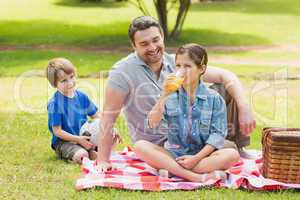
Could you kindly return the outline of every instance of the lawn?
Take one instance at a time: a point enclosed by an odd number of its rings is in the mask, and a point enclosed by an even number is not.
[[[0,121],[1,133],[0,137],[1,145],[0,144],[2,161],[0,163],[0,192],[3,199],[90,199],[94,198],[101,199],[148,199],[180,199],[184,198],[191,199],[251,199],[255,198],[272,199],[297,199],[299,193],[292,191],[268,192],[252,192],[243,190],[217,189],[203,189],[190,192],[177,191],[173,192],[140,192],[124,191],[112,189],[103,189],[91,190],[77,193],[74,188],[74,183],[80,172],[79,166],[62,161],[56,160],[55,154],[50,148],[50,134],[47,129],[46,101],[53,94],[53,90],[43,78],[26,78],[17,80],[16,78],[1,78],[0,91],[1,89],[0,104],[1,109],[0,116]],[[252,96],[252,107],[258,119],[258,127],[253,134],[250,148],[261,149],[260,138],[260,132],[262,127],[271,124],[281,126],[287,123],[291,126],[297,126],[300,122],[296,114],[300,112],[300,97],[297,93],[300,81],[272,82],[258,81],[242,79],[244,85],[245,85],[248,97]],[[102,100],[105,80],[99,79],[78,79],[78,88],[84,91],[99,105],[103,104]],[[131,144],[128,137],[127,130],[122,119],[120,118],[117,126],[122,131],[125,141],[118,149]],[[258,92],[254,89],[259,85],[270,86]],[[287,98],[280,95],[286,93],[290,94]],[[284,118],[288,114],[288,119]]]
[[[98,4],[82,3],[78,0],[9,0],[11,1],[0,1],[0,44],[19,45],[38,45],[42,44],[100,46],[112,46],[128,45],[127,32],[128,24],[133,17],[141,15],[141,12],[131,4],[127,3],[108,3],[102,3]],[[300,28],[300,12],[299,2],[295,0],[278,1],[278,0],[237,0],[224,3],[221,2],[212,4],[210,3],[205,4],[195,3],[188,14],[183,30],[182,36],[174,45],[187,42],[197,42],[206,45],[242,45],[273,44],[300,44]],[[170,25],[173,23],[175,15],[170,16]],[[151,6],[149,10],[154,10]]]
[[[190,192],[177,191],[169,192],[138,192],[109,189],[90,190],[83,192],[76,192],[74,188],[75,181],[80,173],[80,166],[57,160],[50,146],[50,134],[47,129],[46,103],[54,91],[42,76],[48,60],[54,57],[67,57],[77,66],[78,87],[87,93],[99,106],[103,105],[103,93],[105,86],[105,79],[92,79],[100,72],[109,70],[113,64],[131,51],[127,33],[127,29],[131,19],[142,14],[133,5],[126,3],[114,3],[110,0],[100,3],[79,3],[79,0],[2,0],[0,4],[0,153],[0,193],[1,199],[171,199],[299,199],[299,192],[291,191],[267,192],[255,192],[243,190],[219,189],[202,189]],[[235,0],[233,1],[201,4],[195,2],[188,13],[181,37],[176,41],[167,41],[168,52],[174,52],[179,45],[189,42],[197,42],[208,47],[209,65],[216,65],[235,72],[240,78],[245,88],[247,96],[256,118],[258,127],[252,135],[250,148],[260,149],[260,131],[263,126],[282,126],[299,127],[300,120],[297,115],[300,111],[299,80],[290,80],[300,75],[300,62],[299,58],[300,48],[300,5],[298,0],[279,1],[275,0]],[[117,126],[123,134],[125,141],[118,149],[131,145],[123,119],[119,117]],[[281,77],[288,76],[289,80],[283,79],[275,80],[271,77]],[[174,20],[173,12],[170,20]]]
[[[0,77],[17,76],[29,70],[43,70],[49,59],[58,56],[67,57],[77,66],[79,76],[84,77],[110,69],[113,63],[131,51],[127,33],[128,24],[132,18],[142,14],[130,3],[117,3],[107,0],[103,3],[79,3],[79,0],[26,0],[20,1],[16,0],[0,1]],[[237,0],[227,2],[207,3],[203,4],[197,3],[193,4],[186,20],[181,37],[176,41],[170,41],[166,46],[178,47],[181,43],[197,42],[208,47],[209,51],[209,64],[219,66],[231,70],[241,76],[254,77],[263,73],[268,73],[286,67],[291,75],[299,74],[300,63],[299,59],[300,45],[300,19],[298,1],[294,0],[281,1],[271,0],[262,1],[258,0]],[[240,47],[246,47],[241,50],[231,50],[230,47]],[[225,49],[214,49],[209,47],[221,46]],[[119,47],[120,48],[128,48],[119,52]],[[110,52],[103,52],[107,47]],[[173,13],[170,21],[175,17]]]
[[[36,50],[17,50],[15,51],[0,51],[0,58],[1,62],[0,69],[0,76],[17,76],[25,72],[32,71],[38,71],[39,74],[42,74],[49,60],[55,57],[63,57],[67,58],[72,61],[75,65],[77,69],[77,73],[81,76],[87,76],[93,73],[96,73],[100,71],[106,71],[110,69],[113,63],[119,59],[124,56],[124,53],[117,53],[113,54],[109,53],[95,53],[85,52],[63,51],[58,51]]]

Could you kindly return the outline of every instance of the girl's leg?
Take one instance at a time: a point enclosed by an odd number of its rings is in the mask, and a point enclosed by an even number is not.
[[[233,163],[238,161],[240,157],[238,151],[232,148],[224,148],[226,149],[221,149],[214,152],[209,156],[201,160],[192,170],[193,172],[198,173],[207,173],[212,172],[216,170],[225,170],[231,167]]]
[[[181,177],[190,181],[197,182],[203,182],[207,180],[206,177],[201,174],[198,174],[184,168],[180,166],[170,154],[163,148],[150,142],[143,140],[139,140],[141,141],[137,141],[134,145],[134,152],[149,165],[157,169],[165,169],[169,171],[171,173],[179,177]]]

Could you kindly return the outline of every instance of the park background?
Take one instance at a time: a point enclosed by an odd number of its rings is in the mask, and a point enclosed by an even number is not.
[[[78,87],[88,93],[101,109],[103,102],[103,94],[107,72],[115,62],[132,51],[127,34],[128,25],[133,18],[142,15],[141,11],[128,1],[103,0],[94,2],[75,0],[0,0],[0,150],[1,154],[0,167],[0,199],[142,199],[252,199],[256,198],[271,199],[296,199],[299,195],[296,191],[256,192],[241,190],[207,188],[193,191],[151,192],[127,191],[103,188],[77,193],[74,188],[75,180],[80,174],[80,167],[57,159],[50,147],[50,134],[47,128],[47,118],[46,105],[54,90],[49,85],[43,75],[48,60],[54,57],[67,57],[77,66]],[[226,0],[224,1],[193,1],[184,23],[181,35],[175,39],[167,41],[168,52],[173,53],[180,44],[194,42],[207,46],[209,57],[209,65],[219,66],[232,71],[237,74],[244,86],[249,103],[257,119],[257,128],[252,135],[250,149],[261,149],[261,128],[267,126],[299,127],[300,99],[299,87],[300,69],[300,2],[296,0]],[[131,144],[122,117],[119,117],[117,127],[124,132],[125,142],[118,149]],[[168,13],[170,27],[174,24],[176,7]],[[155,15],[153,1],[144,1],[151,14]]]

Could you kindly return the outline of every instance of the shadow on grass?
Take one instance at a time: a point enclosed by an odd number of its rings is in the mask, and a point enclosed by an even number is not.
[[[85,46],[99,46],[103,47],[110,46],[131,46],[127,34],[129,22],[121,22],[97,26],[93,25],[83,25],[63,23],[58,21],[42,20],[32,20],[30,21],[0,21],[0,31],[1,39],[0,44],[21,45],[62,45]],[[192,42],[196,42],[205,45],[240,45],[263,44],[268,44],[271,42],[265,38],[258,37],[253,35],[245,34],[233,34],[215,30],[199,29],[187,29],[182,32],[181,37],[175,41],[167,42],[170,44],[177,46],[183,43]]]
[[[117,2],[114,0],[97,1],[93,2],[94,1],[75,0],[60,0],[56,2],[55,1],[55,5],[61,6],[76,7],[88,8],[93,7],[110,8],[118,8],[123,7],[128,3],[126,2]]]
[[[271,41],[266,38],[258,37],[250,34],[228,33],[216,30],[206,29],[187,29],[182,32],[182,33],[181,37],[176,41],[168,41],[168,45],[175,46],[181,44],[193,42],[208,46],[211,45],[244,45],[271,44]]]
[[[205,11],[209,12],[213,11],[228,12],[234,12],[260,14],[275,14],[273,15],[282,14],[295,15],[299,16],[300,14],[300,8],[298,0],[287,0],[283,1],[273,0],[263,0],[265,1],[257,0],[251,0],[247,1],[243,0],[234,0],[232,1],[224,1],[226,2],[219,1],[212,3],[196,3],[192,5],[191,10],[191,11],[198,12]]]
[[[71,45],[80,46],[84,45],[99,46],[119,46],[130,45],[127,34],[127,31],[129,22],[127,23],[121,22],[98,26],[94,25],[82,25],[66,23],[63,23],[59,21],[45,20],[17,21],[0,21],[0,28],[1,42],[2,44],[25,45],[51,44],[56,45],[58,44],[63,45]]]

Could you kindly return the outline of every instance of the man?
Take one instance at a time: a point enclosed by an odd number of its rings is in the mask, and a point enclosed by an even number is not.
[[[100,148],[97,159],[100,170],[106,170],[111,167],[109,161],[113,139],[112,128],[121,110],[123,109],[130,133],[133,142],[143,139],[162,146],[166,140],[165,136],[168,128],[166,124],[162,123],[157,128],[153,129],[148,128],[147,114],[156,103],[160,95],[165,77],[175,71],[175,56],[165,53],[164,37],[161,27],[158,22],[151,17],[147,16],[142,16],[133,20],[128,32],[133,48],[135,51],[115,64],[110,72],[105,93],[102,124],[103,132],[102,136],[99,140]],[[227,104],[229,124],[229,139],[235,143],[228,141],[227,147],[234,147],[236,145],[240,150],[245,146],[249,145],[250,139],[249,135],[255,127],[255,121],[247,103],[242,86],[237,77],[232,73],[226,70],[209,66],[203,77],[204,82],[223,84],[223,88],[219,86],[215,87],[225,99]]]

